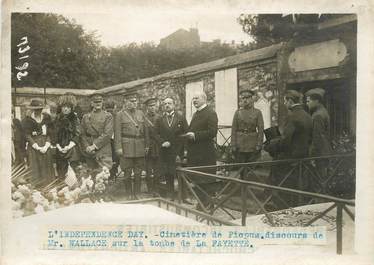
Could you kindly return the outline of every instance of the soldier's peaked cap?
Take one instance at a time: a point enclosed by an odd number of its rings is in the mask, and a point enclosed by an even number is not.
[[[136,99],[138,98],[138,94],[136,92],[132,92],[130,93],[124,94],[124,98],[127,99],[137,98]]]
[[[152,97],[150,98],[149,98],[146,100],[144,102],[145,105],[155,104],[157,102],[157,98],[153,97]]]
[[[255,93],[253,90],[248,89],[244,89],[240,91],[239,90],[239,95],[241,95],[245,93],[248,93],[252,95],[252,96],[256,94]]]
[[[309,90],[304,94],[307,96],[314,95],[318,95],[322,97],[323,99],[325,92],[325,90],[321,88],[314,88]]]
[[[103,101],[103,97],[104,97],[102,93],[96,92],[94,92],[90,97],[92,101],[97,102],[101,102]]]
[[[285,90],[285,94],[284,96],[288,98],[290,98],[294,101],[298,103],[300,102],[302,98],[302,94],[299,92],[295,90],[287,90],[286,92]]]

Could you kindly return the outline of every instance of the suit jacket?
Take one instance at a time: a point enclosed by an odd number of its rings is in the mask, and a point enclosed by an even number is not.
[[[145,121],[143,112],[139,110],[135,110],[134,114],[129,111],[125,110],[121,110],[121,111],[117,113],[116,118],[114,132],[114,144],[116,152],[122,151],[122,156],[126,158],[139,158],[145,156],[145,148],[148,146],[146,141],[148,138],[148,131],[145,125]]]
[[[174,162],[177,155],[183,158],[184,148],[184,140],[180,137],[187,131],[188,125],[186,119],[179,113],[175,112],[172,120],[171,126],[169,126],[166,114],[162,115],[156,122],[156,131],[159,137],[160,156],[163,158],[169,157]],[[161,147],[162,143],[166,142],[166,141],[170,142],[171,146],[167,148]]]
[[[325,107],[322,106],[312,113],[312,118],[313,126],[312,137],[311,152],[311,156],[319,156],[330,155],[332,152],[330,137],[330,118],[328,113]]]
[[[112,116],[109,112],[103,111],[97,112],[99,113],[92,112],[85,114],[82,119],[81,126],[81,133],[80,138],[82,155],[83,154],[87,156],[93,156],[84,152],[89,145],[95,144],[98,149],[95,154],[96,157],[111,157],[111,146],[110,142],[113,132],[113,120]]]
[[[309,156],[309,147],[311,142],[312,130],[312,120],[310,115],[305,111],[301,105],[295,105],[290,111],[287,118],[283,133],[280,140],[278,144],[279,150],[281,154],[279,158],[301,158]]]
[[[187,131],[190,132],[194,132],[195,136],[195,140],[189,140],[187,143],[187,148],[188,156],[187,158],[189,167],[190,166],[216,165],[216,152],[214,144],[214,138],[216,137],[218,128],[218,118],[216,112],[208,106],[203,109],[194,113],[191,122]]]
[[[14,148],[15,154],[16,164],[23,162],[23,159],[26,155],[26,149],[25,151],[26,145],[26,140],[24,131],[22,127],[21,121],[15,118],[13,119],[12,120],[12,137]]]
[[[145,126],[147,127],[148,133],[148,141],[147,139],[149,149],[148,156],[149,157],[153,157],[155,158],[159,156],[160,150],[160,144],[158,134],[156,130],[156,127],[157,121],[160,117],[161,116],[157,114],[151,115],[147,113],[145,116]]]
[[[21,121],[18,119],[14,118],[12,121],[12,139],[15,144],[16,145],[23,146],[23,150],[25,145],[26,140],[25,138],[25,134],[22,127]]]

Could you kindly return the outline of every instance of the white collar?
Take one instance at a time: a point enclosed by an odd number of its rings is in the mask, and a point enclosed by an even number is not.
[[[207,107],[207,104],[206,103],[204,104],[198,108],[195,109],[198,111],[200,111],[206,107]]]
[[[34,114],[34,112],[31,113],[31,118],[32,118],[37,122],[39,123],[42,122],[43,118],[43,114],[41,114],[40,118],[37,118]]]
[[[174,109],[173,111],[169,113],[167,112],[165,112],[165,115],[168,116],[173,116],[175,113]]]

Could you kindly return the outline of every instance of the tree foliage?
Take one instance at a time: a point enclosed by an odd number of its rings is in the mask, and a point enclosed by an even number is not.
[[[236,54],[240,50],[232,48],[228,45],[214,42],[210,43],[202,43],[197,47],[175,50],[170,50],[152,43],[131,43],[109,48],[101,46],[95,33],[86,33],[82,26],[59,15],[53,14],[29,13],[13,13],[12,18],[12,35],[11,39],[12,51],[12,86],[52,87],[86,89],[95,89],[156,75],[170,71]],[[17,79],[17,68],[25,61],[29,62],[28,75],[20,80]],[[30,49],[27,53],[20,54],[17,46],[26,35]],[[19,59],[21,55],[29,54],[28,59]]]
[[[86,33],[81,26],[70,21],[62,16],[53,14],[23,13],[14,13],[12,16],[11,54],[12,58],[12,85],[17,87],[24,86],[79,88],[92,88],[97,82],[97,54],[100,47],[94,33]],[[26,53],[20,55],[18,45],[23,37],[27,37],[28,44],[31,48],[27,53],[29,58],[20,60],[19,58]],[[25,61],[29,62],[29,66],[27,70],[28,75],[20,80],[16,78],[17,69],[14,69]]]
[[[257,48],[260,48],[284,41],[288,41],[297,34],[306,34],[315,29],[318,23],[331,18],[345,15],[343,14],[338,15],[336,14],[261,14],[257,15],[247,14],[241,14],[237,20],[242,27],[243,31],[251,35]]]

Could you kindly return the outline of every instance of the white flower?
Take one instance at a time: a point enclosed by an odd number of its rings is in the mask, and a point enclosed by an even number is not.
[[[24,213],[22,210],[15,210],[17,211],[13,211],[13,218],[16,218],[23,217]]]
[[[35,213],[38,213],[36,214],[41,213],[45,212],[43,206],[42,206],[39,204],[38,204],[35,209]]]
[[[12,200],[12,209],[13,211],[18,210],[21,208],[21,203],[18,201],[16,201]]]
[[[12,198],[15,200],[21,200],[25,199],[24,195],[19,191],[17,191],[12,194]]]

